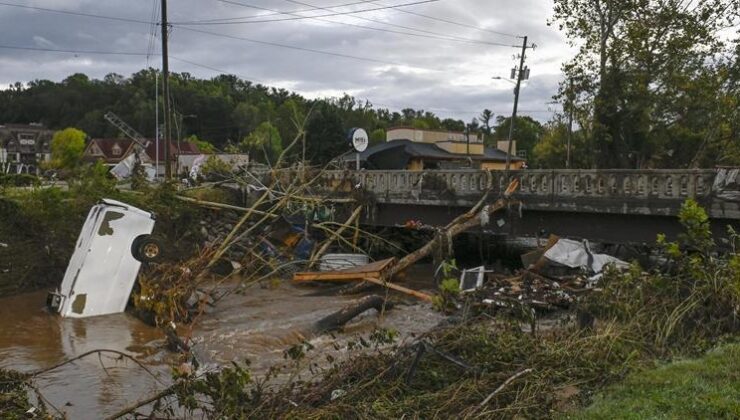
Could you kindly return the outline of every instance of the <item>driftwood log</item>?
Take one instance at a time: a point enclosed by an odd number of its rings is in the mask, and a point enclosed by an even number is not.
[[[319,333],[331,332],[341,328],[347,323],[361,314],[371,309],[375,309],[379,313],[392,308],[392,304],[382,297],[377,295],[371,295],[363,298],[346,306],[340,310],[316,322],[314,328]]]

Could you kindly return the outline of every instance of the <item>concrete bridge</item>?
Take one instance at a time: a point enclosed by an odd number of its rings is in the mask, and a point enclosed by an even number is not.
[[[530,170],[511,172],[520,182],[520,188],[515,197],[522,203],[491,222],[485,229],[488,233],[524,236],[535,236],[544,232],[616,243],[653,243],[658,232],[673,237],[681,231],[677,216],[682,204],[689,198],[693,198],[708,210],[715,233],[724,235],[729,224],[740,230],[740,170],[736,168],[711,170]],[[455,170],[451,171],[329,171],[323,174],[316,192],[329,197],[343,197],[360,190],[374,203],[364,222],[371,224],[392,226],[414,220],[433,225],[443,225],[478,202],[489,185],[493,186],[494,200],[508,185],[503,172],[493,171]]]

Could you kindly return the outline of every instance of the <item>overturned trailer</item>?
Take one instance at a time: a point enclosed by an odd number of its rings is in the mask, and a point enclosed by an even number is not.
[[[156,260],[161,255],[161,245],[151,236],[155,223],[153,214],[114,200],[104,199],[91,209],[81,231],[60,288],[48,295],[47,304],[51,310],[65,317],[82,318],[124,312],[142,263]]]

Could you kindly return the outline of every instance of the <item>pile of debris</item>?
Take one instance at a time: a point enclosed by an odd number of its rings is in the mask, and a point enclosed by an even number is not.
[[[512,307],[518,305],[523,305],[540,310],[547,311],[570,308],[577,300],[578,295],[596,290],[595,285],[608,267],[618,270],[627,270],[629,264],[612,256],[592,252],[589,242],[585,240],[581,242],[552,236],[546,246],[523,255],[522,262],[526,268],[513,277],[509,277],[492,273],[486,273],[482,267],[476,269],[463,271],[460,282],[463,293],[474,292],[476,299],[486,305],[501,307]],[[483,274],[488,274],[488,281],[484,283],[482,278]],[[473,274],[477,281],[470,281]]]

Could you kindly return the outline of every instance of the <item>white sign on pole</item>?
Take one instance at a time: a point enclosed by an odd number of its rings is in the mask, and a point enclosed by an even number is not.
[[[358,128],[353,131],[352,136],[352,144],[355,150],[360,153],[365,151],[368,147],[369,143],[369,137],[367,133],[364,129]]]

